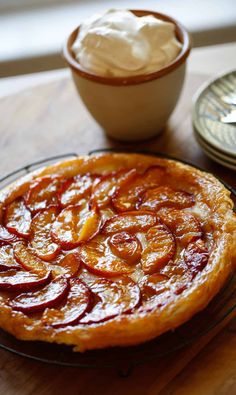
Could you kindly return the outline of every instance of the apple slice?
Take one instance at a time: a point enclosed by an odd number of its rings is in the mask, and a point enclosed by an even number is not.
[[[112,202],[117,211],[121,212],[135,209],[141,195],[148,189],[153,188],[160,185],[163,180],[165,173],[164,169],[158,166],[149,167],[143,174],[136,173],[134,177],[128,182],[120,186],[117,190],[112,199]]]
[[[30,211],[34,213],[40,210],[47,208],[52,205],[58,205],[58,199],[57,192],[60,186],[61,182],[61,178],[57,176],[44,176],[44,177],[37,179],[31,186],[28,192],[25,197],[25,202]]]
[[[116,277],[123,274],[128,274],[134,270],[127,259],[121,258],[113,254],[109,244],[109,237],[101,235],[98,235],[90,241],[84,244],[80,248],[79,253],[82,263],[86,266],[87,270],[98,275],[101,275],[105,277]]]
[[[154,295],[158,295],[164,292],[168,289],[169,289],[169,284],[167,284],[169,277],[165,275],[159,273],[155,273],[155,274],[148,275],[144,277],[139,285],[141,288],[142,293],[146,300],[147,299]]]
[[[137,171],[134,169],[128,170],[122,169],[118,171],[104,176],[103,176],[99,182],[92,188],[92,194],[90,203],[93,208],[93,204],[94,205],[100,208],[105,208],[110,204],[112,197],[117,189],[122,185],[126,185],[128,183],[136,176]]]
[[[205,245],[203,241],[199,239],[199,240],[189,244],[185,250],[184,255],[184,260],[188,267],[191,271],[194,278],[198,273],[198,272],[202,271],[207,264],[209,257],[209,252]]]
[[[194,196],[186,192],[182,191],[176,191],[171,188],[167,186],[162,186],[152,189],[146,191],[142,197],[141,201],[138,208],[149,210],[153,210],[155,211],[162,207],[173,207],[179,209],[181,209],[193,206],[195,202],[194,200]]]
[[[6,272],[0,272],[0,290],[3,291],[24,292],[33,290],[45,285],[50,281],[51,277],[51,272],[49,271],[42,276],[41,277],[36,274],[24,271],[9,270]]]
[[[147,247],[143,250],[141,262],[142,267],[144,272],[151,274],[156,272],[159,270],[173,258],[176,250],[175,244],[175,240],[171,232],[167,228],[167,227],[161,224],[159,224],[154,227],[148,230],[146,235]]]
[[[162,222],[168,226],[176,238],[179,242],[184,247],[191,242],[201,238],[203,234],[200,223],[196,217],[192,214],[188,212],[181,211],[173,209],[162,209],[157,213],[160,217]]]
[[[31,245],[34,250],[34,253],[40,258],[46,261],[51,261],[56,258],[60,250],[59,245],[53,241],[51,235],[51,231],[52,225],[56,219],[59,210],[55,207],[51,207],[42,211],[37,213],[34,217],[32,221],[31,230]]]
[[[119,257],[120,258],[125,259],[128,264],[133,264],[140,260],[142,250],[142,246],[138,238],[134,235],[130,235],[129,233],[125,232],[121,232],[119,233],[113,234],[112,236],[108,238],[108,243],[113,254]]]
[[[33,272],[40,275],[44,275],[48,272],[48,268],[46,263],[32,253],[32,252],[23,242],[19,242],[14,245],[14,257],[19,264],[25,269]]]
[[[137,284],[128,277],[124,277],[115,282],[107,279],[96,279],[90,282],[89,286],[95,296],[95,304],[92,310],[85,315],[80,321],[80,323],[85,324],[89,324],[103,322],[113,318],[120,314],[129,313],[138,306],[141,300],[141,293],[139,288]]]
[[[52,229],[52,234],[53,238],[62,248],[67,249],[72,249],[91,238],[97,233],[100,226],[100,220],[99,216],[95,210],[88,210],[88,207],[78,206],[69,206],[63,210],[58,216],[53,224]]]
[[[10,245],[7,245],[0,247],[0,271],[13,270],[17,270],[21,269],[21,267],[16,261],[14,258],[13,251],[13,247]]]
[[[15,310],[20,311],[24,313],[31,313],[40,312],[48,308],[54,307],[60,303],[66,296],[68,292],[69,288],[68,279],[61,277],[63,278],[56,278],[43,288],[37,291],[28,293],[24,293],[19,295],[10,302],[10,306]]]
[[[8,230],[18,236],[23,237],[28,237],[30,233],[31,218],[31,214],[30,212],[25,205],[24,200],[20,198],[18,199],[17,199],[11,203],[6,207],[5,216],[5,225]]]
[[[70,205],[78,204],[80,200],[81,199],[89,196],[91,192],[92,186],[96,178],[97,177],[93,176],[87,174],[85,175],[79,175],[67,181],[59,192],[59,198],[60,202],[63,207]]]
[[[173,291],[171,285],[171,281],[168,276],[163,275],[158,273],[154,273],[156,274],[147,275],[143,278],[139,284],[142,294],[142,304],[138,309],[138,313],[145,313],[150,312],[159,308],[170,301],[171,298],[173,298]]]
[[[70,253],[68,254],[60,260],[59,265],[63,270],[65,274],[65,277],[70,277],[68,278],[74,277],[76,276],[81,266],[81,260],[79,255],[76,251],[75,253]]]
[[[144,277],[139,285],[141,289],[142,295],[142,304],[137,311],[141,312],[145,312],[150,311],[154,308],[161,307],[163,303],[167,302],[171,294],[170,290],[171,288],[169,278],[170,277],[157,273],[149,275]]]
[[[52,327],[57,328],[64,327],[70,325],[75,325],[85,314],[90,307],[91,297],[91,292],[89,288],[80,280],[78,278],[70,279],[70,289],[67,298],[66,304],[62,308],[58,309],[47,309],[44,313],[42,319],[43,323]]]
[[[111,234],[123,231],[134,233],[146,230],[154,226],[158,223],[158,219],[155,214],[149,211],[131,211],[120,214],[116,215],[106,221],[102,229],[102,234]]]
[[[17,241],[17,236],[9,232],[8,231],[3,225],[0,225],[0,245],[10,244],[11,243],[15,241]]]

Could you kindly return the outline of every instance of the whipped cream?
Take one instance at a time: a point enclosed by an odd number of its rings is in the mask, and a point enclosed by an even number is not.
[[[163,21],[150,15],[146,16],[138,17],[129,11],[125,10],[115,10],[111,9],[103,14],[97,14],[86,20],[82,23],[77,37],[72,47],[76,59],[84,69],[96,75],[105,76],[123,77],[149,73],[159,70],[172,62],[177,56],[181,48],[181,44],[177,39],[175,35],[175,27],[173,23]]]

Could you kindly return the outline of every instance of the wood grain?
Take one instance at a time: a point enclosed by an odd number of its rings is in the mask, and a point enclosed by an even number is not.
[[[224,168],[208,159],[195,141],[191,124],[191,115],[192,97],[198,87],[207,79],[207,75],[189,74],[181,99],[167,127],[159,137],[145,142],[125,145],[108,139],[86,111],[77,95],[71,80],[67,78],[30,89],[0,100],[0,128],[1,176],[19,167],[43,158],[69,152],[75,152],[82,154],[94,149],[108,147],[138,150],[145,149],[165,153],[190,162],[214,173],[236,188],[236,180],[234,172]],[[118,377],[117,372],[111,369],[87,370],[46,365],[13,355],[5,351],[0,351],[1,360],[0,379],[0,394],[9,395],[49,395],[53,394],[84,395],[102,394],[157,395],[196,395],[226,395],[236,393],[236,340],[233,323],[225,329],[207,346],[210,341],[227,323],[226,321],[209,334],[190,347],[159,361],[155,360],[135,368],[134,373],[127,378]],[[234,316],[234,312],[228,319]]]
[[[71,80],[67,78],[30,89],[0,100],[0,128],[1,138],[0,142],[1,162],[0,176],[23,165],[30,163],[35,160],[58,154],[77,151],[80,155],[97,148],[111,147],[128,148],[135,150],[146,149],[169,154],[196,164],[220,176],[236,187],[236,182],[233,171],[226,169],[207,158],[195,140],[191,124],[191,117],[192,97],[198,87],[207,79],[207,75],[194,74],[188,76],[181,99],[168,125],[161,135],[149,141],[129,144],[123,144],[107,138],[101,129],[93,120],[85,109],[78,96]]]

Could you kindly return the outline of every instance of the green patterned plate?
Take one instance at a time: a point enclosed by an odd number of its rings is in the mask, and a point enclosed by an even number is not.
[[[206,145],[227,157],[230,161],[234,159],[236,160],[236,124],[224,124],[220,119],[236,109],[235,104],[229,104],[224,101],[224,97],[229,97],[233,94],[236,94],[236,71],[232,71],[221,76],[206,84],[198,90],[193,99],[194,102],[192,114],[193,120],[193,125],[196,133]]]

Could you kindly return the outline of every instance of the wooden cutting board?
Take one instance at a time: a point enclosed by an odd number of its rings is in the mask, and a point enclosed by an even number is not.
[[[158,151],[192,162],[215,174],[236,188],[236,180],[235,173],[214,163],[205,156],[195,140],[191,124],[191,115],[192,97],[196,90],[209,76],[206,75],[189,74],[181,99],[168,125],[161,135],[151,140],[141,143],[123,144],[108,139],[86,111],[77,95],[71,80],[67,78],[35,87],[0,100],[0,146],[1,158],[0,177],[7,173],[32,162],[48,157],[71,152],[82,154],[98,148],[117,148]],[[217,394],[236,394],[236,377],[232,367],[236,367],[234,349],[236,354],[236,340],[234,336],[234,326],[228,327],[208,346],[204,346],[235,316],[233,311],[230,316],[209,333],[189,347],[164,358],[160,361],[153,361],[137,367],[129,377],[121,379],[114,370],[87,370],[43,365],[1,350],[0,394],[9,395],[30,395],[73,394],[77,395],[140,394],[173,394],[177,395],[198,394],[210,395]],[[198,357],[194,358],[204,347],[204,351]],[[220,360],[223,354],[224,360]]]

